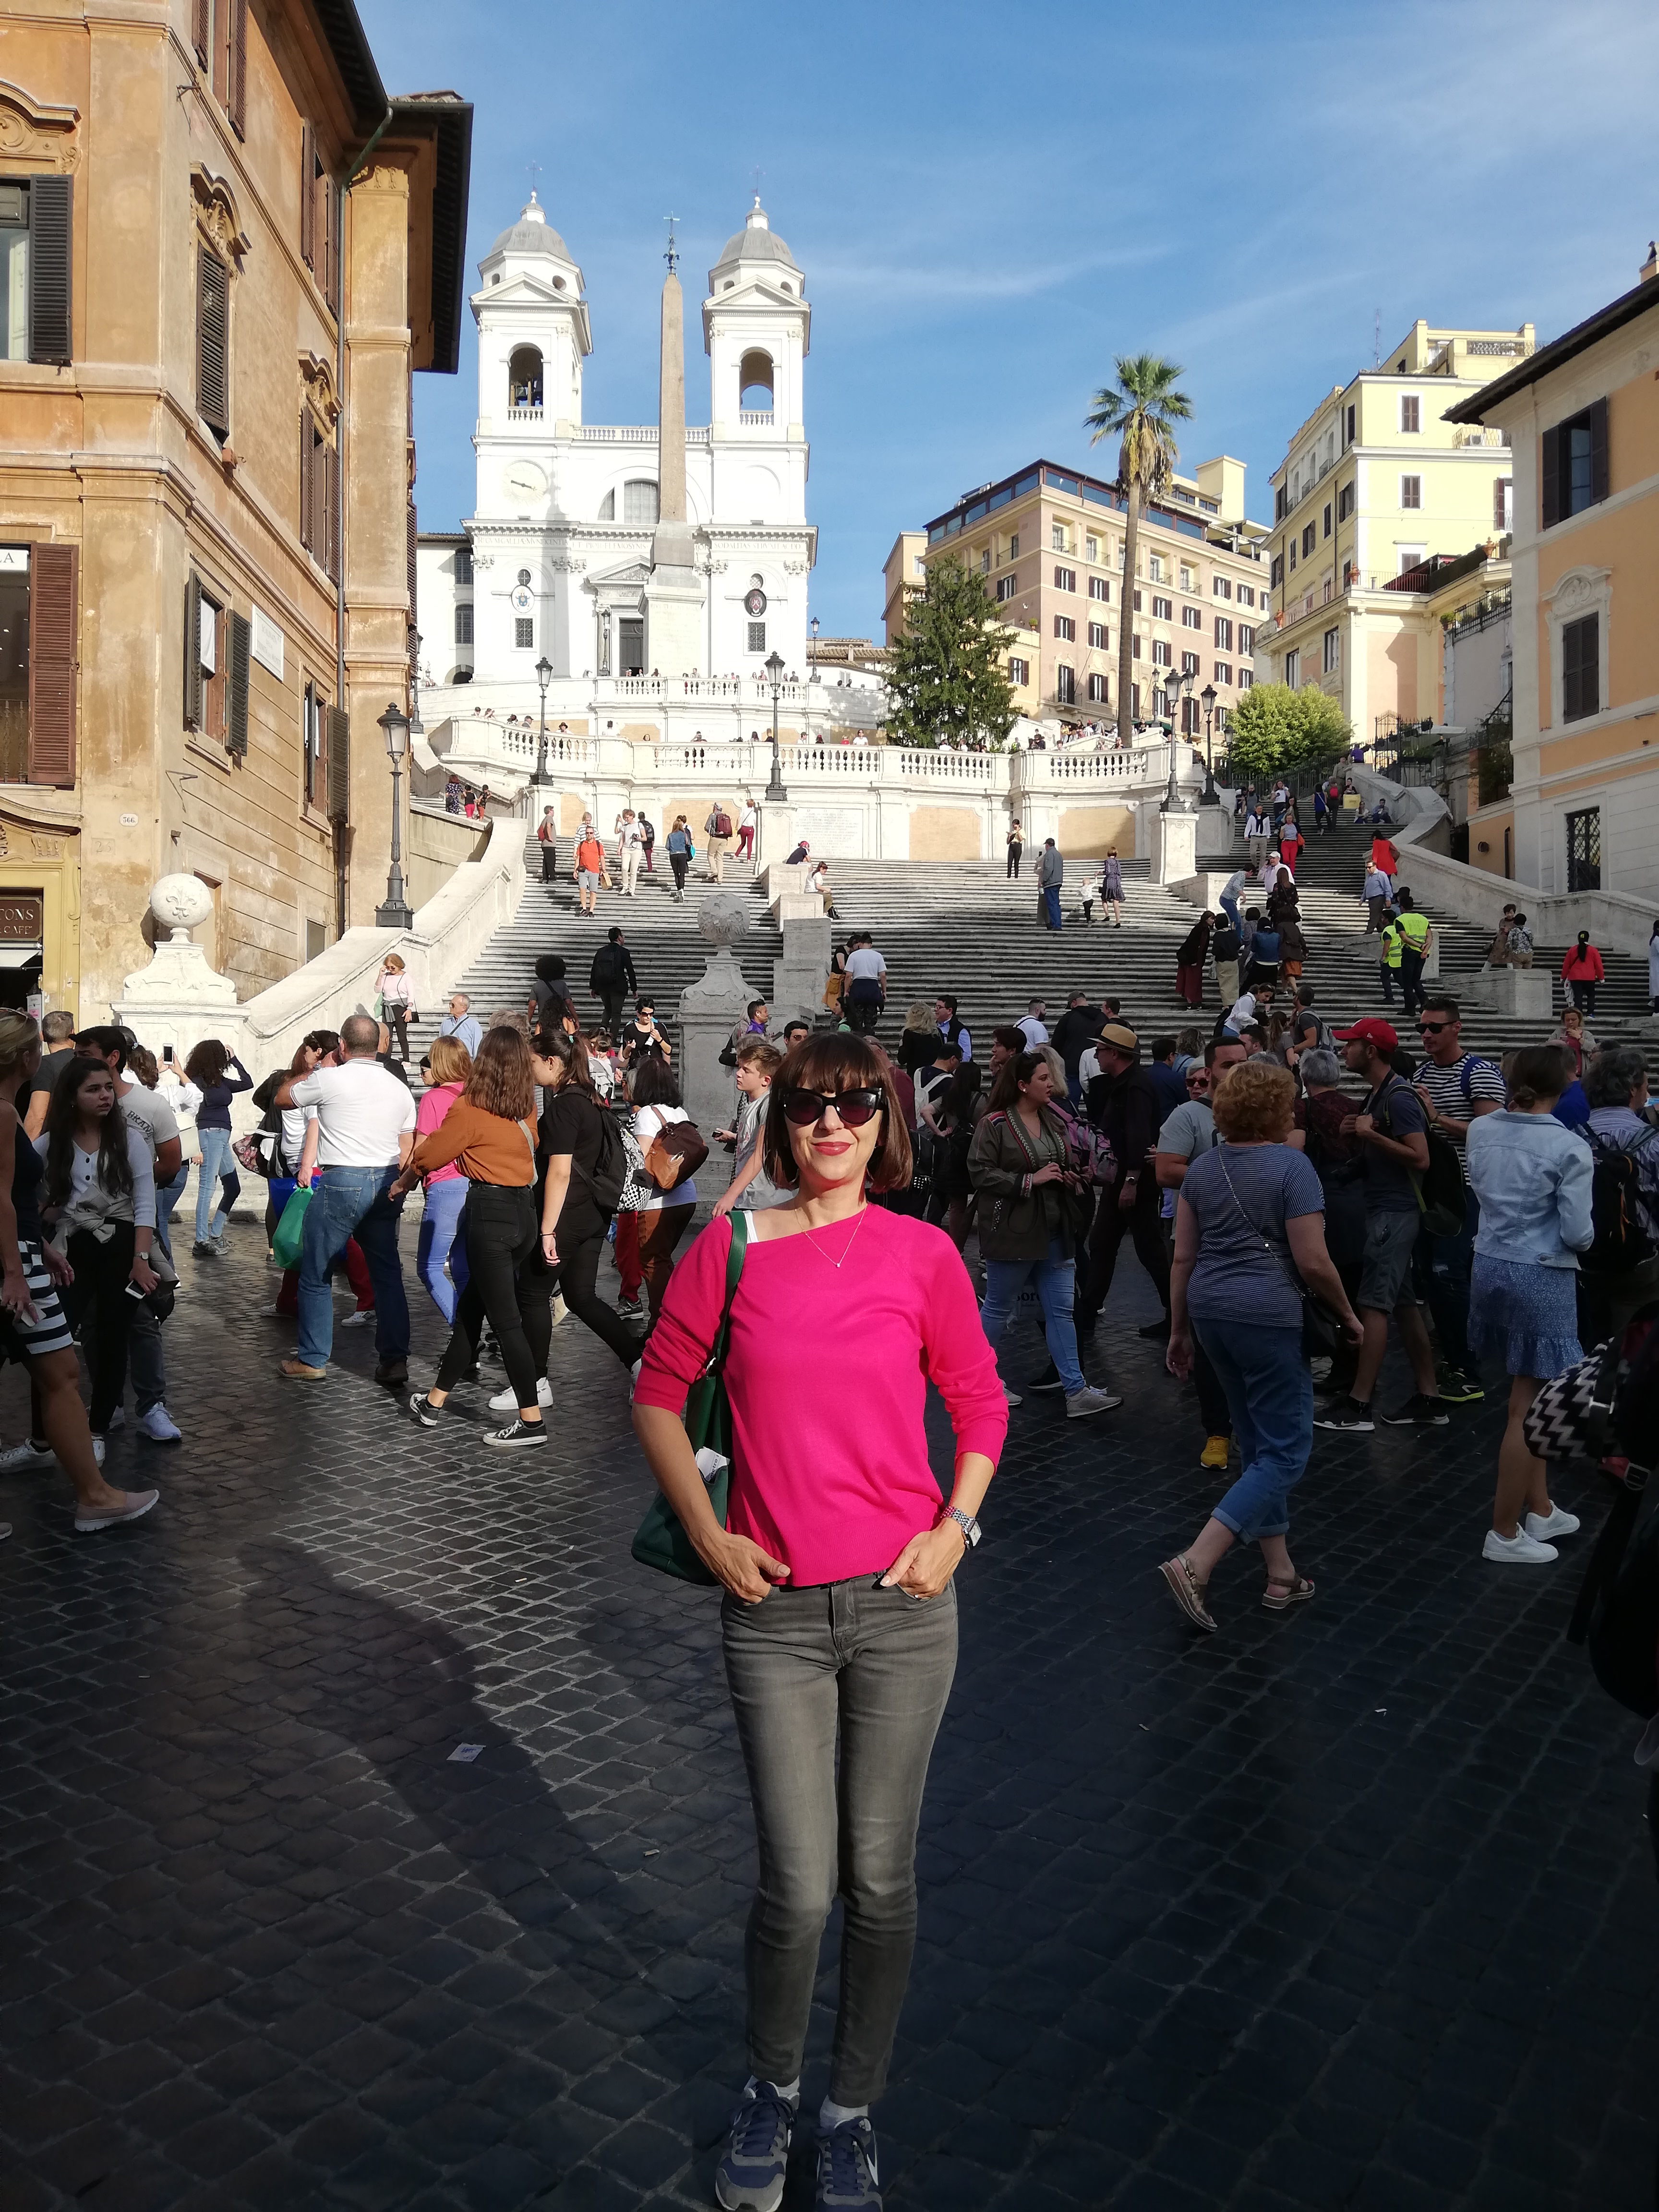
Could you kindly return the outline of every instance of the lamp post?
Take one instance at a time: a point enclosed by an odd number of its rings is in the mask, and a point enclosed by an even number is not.
[[[1203,806],[1219,805],[1219,796],[1213,781],[1212,729],[1216,709],[1217,694],[1213,685],[1206,684],[1200,696],[1205,716],[1206,772],[1205,788],[1200,802]]]
[[[1178,732],[1176,725],[1182,720],[1181,707],[1191,692],[1192,680],[1190,675],[1183,675],[1166,687],[1166,697],[1173,701],[1169,771],[1164,798],[1160,803],[1160,812],[1190,811],[1180,797],[1177,782]]]
[[[410,672],[411,690],[411,708],[409,726],[410,739],[424,736],[424,726],[420,714],[419,697],[420,671],[419,661],[421,634],[413,630],[413,647]]]
[[[809,748],[811,744],[811,719],[812,687],[816,683],[816,648],[820,626],[819,618],[815,616],[811,618],[810,626],[811,636],[809,648],[809,682],[806,703],[806,738]]]
[[[538,684],[540,698],[538,759],[534,781],[538,787],[548,781],[546,769],[546,744],[545,706],[548,688],[553,671],[544,654],[536,663],[535,672]]]
[[[773,708],[770,777],[765,795],[767,803],[787,802],[787,793],[781,778],[779,729],[779,707],[780,688],[786,665],[775,648],[763,665],[770,685]]]
[[[410,732],[410,720],[392,701],[377,721],[382,730],[392,766],[393,785],[390,862],[386,901],[375,909],[376,926],[394,929],[408,929],[413,926],[414,915],[406,900],[401,866],[400,806],[401,767]]]

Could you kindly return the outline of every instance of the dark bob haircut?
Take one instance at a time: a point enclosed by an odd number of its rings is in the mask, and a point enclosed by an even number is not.
[[[782,1100],[791,1088],[801,1088],[826,1094],[865,1088],[879,1089],[884,1097],[880,1133],[867,1169],[867,1188],[875,1194],[908,1186],[912,1173],[912,1150],[908,1133],[885,1056],[863,1036],[818,1031],[792,1048],[773,1079],[763,1136],[763,1164],[766,1173],[778,1188],[795,1188],[799,1179]]]

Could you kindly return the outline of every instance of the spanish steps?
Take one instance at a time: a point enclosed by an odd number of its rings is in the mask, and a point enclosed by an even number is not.
[[[1000,862],[833,861],[837,942],[853,929],[869,929],[889,968],[888,1006],[878,1034],[894,1044],[909,1005],[950,993],[975,1036],[1023,1014],[1032,998],[1045,1001],[1051,1023],[1073,989],[1114,998],[1144,1038],[1215,1019],[1219,1004],[1212,967],[1200,1014],[1187,1014],[1175,991],[1175,951],[1195,921],[1195,908],[1173,889],[1151,883],[1146,860],[1125,861],[1124,927],[1115,929],[1097,900],[1085,924],[1081,902],[1097,888],[1099,861],[1068,860],[1060,936],[1042,927],[1030,854],[1024,874],[1010,882]],[[564,845],[559,881],[542,882],[538,848],[529,842],[525,895],[513,922],[497,933],[461,982],[478,1014],[526,1006],[535,958],[547,952],[563,956],[582,1011],[597,1012],[586,993],[589,964],[609,926],[622,925],[642,990],[652,994],[665,1026],[675,1020],[680,993],[703,973],[706,949],[696,929],[699,901],[714,888],[694,872],[684,905],[672,901],[666,867],[641,874],[636,898],[601,890],[597,921],[579,916]],[[1404,1024],[1398,1003],[1386,1007],[1360,890],[1370,833],[1346,825],[1310,838],[1297,872],[1303,925],[1310,951],[1303,978],[1315,988],[1316,1010],[1334,1024],[1377,1012]],[[1646,969],[1635,957],[1603,950],[1607,974],[1591,1027],[1598,1041],[1647,1041],[1635,1025],[1648,1011]],[[782,940],[749,865],[726,860],[723,888],[750,900],[751,924],[737,957],[757,995],[769,997]],[[1440,986],[1455,991],[1484,965],[1492,930],[1440,916],[1425,903],[1440,943]],[[1540,1037],[1540,1024],[1468,1006],[1463,1035],[1471,1048],[1492,1055]],[[1537,945],[1535,963],[1555,975],[1554,1002],[1562,1005],[1559,970],[1566,946]],[[435,1007],[411,1035],[423,1045],[435,1031]],[[1494,879],[1493,922],[1508,887]],[[1400,881],[1410,886],[1409,851]]]

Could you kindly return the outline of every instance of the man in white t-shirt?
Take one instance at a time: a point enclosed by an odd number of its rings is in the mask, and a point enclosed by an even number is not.
[[[1050,1040],[1045,1018],[1046,1011],[1044,1001],[1035,999],[1029,1002],[1028,1013],[1015,1024],[1025,1038],[1027,1050],[1034,1052]]]
[[[278,1086],[274,1102],[279,1109],[315,1107],[318,1124],[318,1164],[303,1228],[298,1298],[298,1338],[295,1357],[281,1363],[281,1371],[294,1379],[322,1380],[331,1350],[333,1317],[330,1273],[348,1240],[355,1237],[368,1264],[375,1291],[376,1381],[393,1386],[406,1382],[410,1324],[397,1241],[403,1200],[387,1194],[413,1148],[416,1105],[406,1085],[378,1062],[379,1024],[369,1016],[352,1015],[342,1025],[340,1064],[321,1066],[306,1078],[288,1078]]]
[[[884,1006],[887,971],[885,961],[875,948],[868,932],[855,939],[847,962],[846,1000],[849,1027],[857,1034],[871,1035]]]

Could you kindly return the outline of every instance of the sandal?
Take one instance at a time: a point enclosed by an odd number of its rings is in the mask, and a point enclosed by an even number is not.
[[[1159,1571],[1184,1615],[1195,1626],[1207,1632],[1216,1632],[1217,1624],[1206,1607],[1207,1583],[1198,1582],[1184,1553],[1161,1563]]]
[[[1310,1601],[1315,1594],[1315,1583],[1298,1575],[1288,1581],[1269,1576],[1262,1601],[1265,1608],[1277,1612],[1286,1610],[1291,1605]]]

